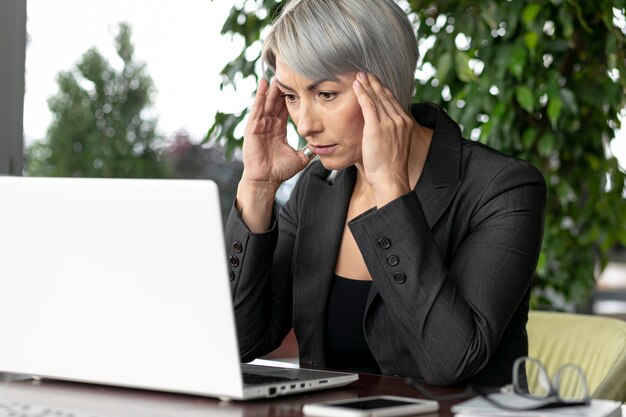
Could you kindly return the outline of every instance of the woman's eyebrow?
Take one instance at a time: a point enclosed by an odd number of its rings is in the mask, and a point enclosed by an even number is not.
[[[281,82],[280,80],[276,79],[275,78],[276,83],[281,87],[286,90],[290,90],[293,91],[293,89],[287,85]]]
[[[312,90],[320,84],[327,81],[337,81],[336,79],[328,78],[324,78],[315,81],[311,83],[306,87],[307,91],[311,91]],[[284,89],[286,90],[295,91],[293,88],[283,83],[279,80],[275,79],[276,83]]]

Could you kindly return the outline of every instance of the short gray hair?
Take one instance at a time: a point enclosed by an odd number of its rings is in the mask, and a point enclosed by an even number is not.
[[[293,70],[312,80],[333,79],[340,75],[356,71],[367,71],[377,76],[394,94],[403,108],[409,110],[414,88],[414,77],[418,56],[418,47],[414,30],[405,12],[392,0],[291,0],[285,6],[273,25],[265,41],[262,56],[264,62],[275,72],[277,56]]]

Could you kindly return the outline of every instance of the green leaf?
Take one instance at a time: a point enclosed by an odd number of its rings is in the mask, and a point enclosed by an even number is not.
[[[575,96],[573,92],[566,88],[560,89],[560,96],[563,103],[570,112],[574,114],[578,114],[578,108]]]
[[[217,112],[215,116],[215,121],[207,133],[203,142],[209,142],[213,140],[218,141],[225,139],[227,140],[234,139],[234,131],[241,122],[247,113],[247,109],[238,114],[234,114]]]
[[[516,99],[520,106],[525,110],[530,113],[534,111],[535,98],[533,92],[529,87],[525,86],[521,86],[516,89]]]
[[[541,10],[541,4],[537,3],[532,3],[525,7],[522,13],[522,20],[526,27],[530,27]]]
[[[525,147],[529,149],[532,148],[533,145],[537,139],[537,130],[534,128],[530,128],[525,130],[522,136],[522,142]]]
[[[436,68],[436,76],[441,82],[445,82],[447,78],[450,69],[452,65],[453,58],[451,52],[446,52],[441,55],[437,63]]]
[[[524,41],[528,49],[533,53],[535,52],[537,44],[538,44],[539,40],[539,35],[535,32],[529,32],[524,35]]]
[[[519,80],[523,76],[526,65],[527,53],[526,48],[519,43],[513,50],[511,54],[510,59],[508,63],[508,68],[511,73],[515,78]]]
[[[553,129],[556,129],[558,125],[558,121],[563,107],[563,103],[560,97],[558,95],[549,97],[547,109],[547,113]]]
[[[498,27],[498,23],[494,18],[494,17],[490,11],[491,10],[488,10],[480,14],[480,16],[485,23],[486,23],[490,30],[496,30]]]
[[[584,13],[581,6],[579,2],[571,2],[571,3],[575,10],[578,23],[580,24],[587,33],[592,34],[593,32],[586,20],[585,17]]]
[[[455,52],[455,67],[457,76],[461,81],[465,83],[469,83],[477,80],[477,78],[473,71],[469,66],[469,59],[467,55],[460,51]]]
[[[564,37],[567,39],[571,39],[574,33],[573,18],[568,7],[560,7],[558,11],[558,18],[561,24]]]

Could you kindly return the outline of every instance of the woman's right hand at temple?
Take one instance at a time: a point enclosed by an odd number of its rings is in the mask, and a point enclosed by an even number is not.
[[[267,80],[262,79],[259,84],[244,134],[243,151],[244,172],[241,178],[251,185],[258,185],[263,188],[272,187],[276,189],[284,182],[306,167],[309,161],[303,152],[296,150],[288,144],[286,134],[288,114],[283,95],[274,82],[270,87]]]
[[[302,151],[297,151],[288,144],[286,134],[288,111],[281,92],[275,83],[270,86],[267,80],[262,79],[259,84],[244,134],[243,151],[243,158],[244,170],[237,191],[236,206],[241,214],[243,220],[251,231],[259,233],[267,231],[270,225],[275,194],[279,186],[307,166],[309,160]]]

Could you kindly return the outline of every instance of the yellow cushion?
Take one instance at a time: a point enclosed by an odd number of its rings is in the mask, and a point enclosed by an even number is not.
[[[550,312],[530,311],[527,327],[529,342],[529,355],[541,361],[545,366],[550,376],[554,376],[559,366],[569,363],[573,363],[581,367],[587,377],[590,392],[593,398],[599,398],[626,401],[626,322],[616,319],[595,316]]]

